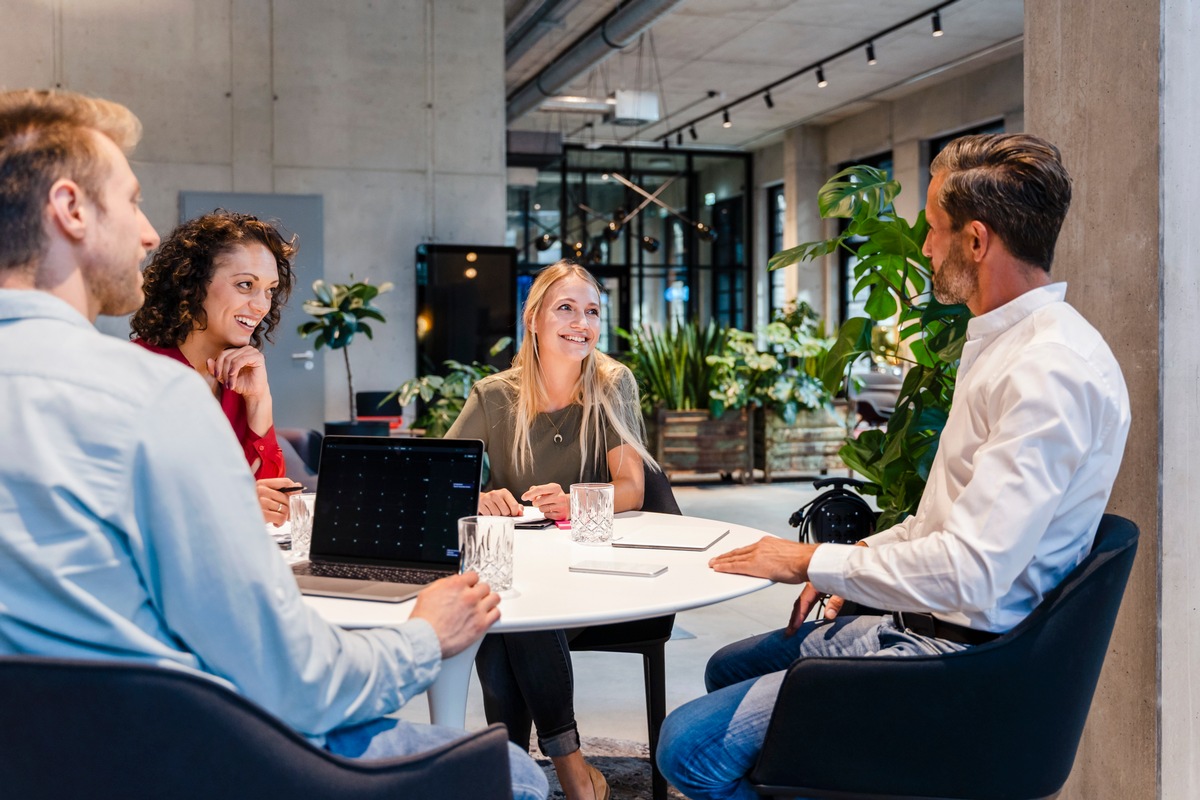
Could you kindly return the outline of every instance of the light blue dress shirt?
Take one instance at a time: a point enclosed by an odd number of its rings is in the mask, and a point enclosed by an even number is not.
[[[389,714],[428,686],[440,669],[440,647],[432,628],[421,619],[393,629],[346,631],[327,624],[302,601],[293,577],[264,529],[252,478],[230,427],[200,376],[175,362],[99,332],[70,305],[43,292],[0,289],[0,653],[143,661],[198,672],[219,679],[302,733],[319,741],[326,731]]]

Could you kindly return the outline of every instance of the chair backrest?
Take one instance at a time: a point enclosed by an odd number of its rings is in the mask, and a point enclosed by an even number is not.
[[[511,800],[506,735],[500,725],[417,756],[376,761],[356,761],[335,756],[319,749],[250,702],[210,680],[187,672],[125,662],[91,662],[19,656],[0,659],[0,792],[6,797],[36,800],[72,797],[193,800],[296,800],[304,797],[360,800],[405,797],[482,797]]]
[[[316,430],[297,428],[278,428],[277,433],[278,437],[288,443],[303,462],[305,468],[309,474],[315,475],[318,471],[321,450],[322,434]]]
[[[649,463],[644,463],[644,496],[641,510],[652,512],[683,515],[675,498],[668,478],[665,472],[654,469]]]

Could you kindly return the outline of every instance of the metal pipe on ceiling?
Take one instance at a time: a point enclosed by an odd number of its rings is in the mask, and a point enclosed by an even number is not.
[[[513,122],[535,107],[544,99],[555,95],[577,78],[605,60],[619,50],[628,46],[683,0],[636,0],[617,11],[576,42],[512,95],[508,100],[506,110],[508,123]]]

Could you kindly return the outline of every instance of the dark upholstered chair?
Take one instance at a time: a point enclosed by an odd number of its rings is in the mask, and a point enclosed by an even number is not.
[[[654,800],[665,800],[668,786],[653,757],[665,713],[665,644],[670,638],[675,618],[674,614],[650,619],[589,627],[569,642],[571,651],[602,651],[640,654],[643,659],[653,796]],[[666,475],[647,466],[645,468],[643,511],[682,515]]]
[[[1127,519],[1105,514],[1090,554],[1020,625],[994,641],[951,655],[895,658],[804,658],[794,664],[785,677],[757,765],[750,776],[760,794],[778,797],[908,799],[1028,800],[1054,796],[1063,786],[1071,770],[1136,550],[1138,528]]]
[[[318,748],[249,701],[210,680],[178,670],[124,662],[77,661],[28,657],[0,657],[0,795],[17,800],[61,800],[67,798],[138,800],[297,800],[304,798],[375,800],[402,798],[512,798],[505,730],[498,725],[418,756],[375,761],[356,761],[332,755]]]
[[[322,434],[314,430],[298,428],[278,428],[276,434],[284,454],[287,476],[301,484],[309,491],[316,491],[318,484],[318,470],[321,450]]]

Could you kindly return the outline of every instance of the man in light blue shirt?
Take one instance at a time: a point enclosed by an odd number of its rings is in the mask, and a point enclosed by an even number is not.
[[[142,303],[140,263],[160,240],[139,208],[141,190],[125,156],[140,136],[140,123],[124,106],[68,93],[0,92],[0,409],[0,653],[140,661],[200,672],[234,689],[334,753],[373,758],[421,752],[463,733],[383,718],[432,683],[443,660],[479,638],[498,617],[498,597],[472,573],[439,581],[420,594],[410,620],[397,628],[347,631],[328,625],[302,602],[293,578],[263,527],[251,477],[228,423],[194,371],[94,330],[97,314],[125,315]],[[548,792],[545,777],[525,753],[509,748],[516,798],[541,798]]]

